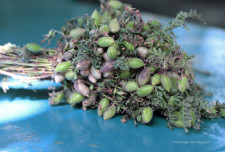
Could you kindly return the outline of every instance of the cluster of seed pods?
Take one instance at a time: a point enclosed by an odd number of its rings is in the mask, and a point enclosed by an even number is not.
[[[99,70],[92,65],[90,60],[86,59],[80,61],[73,67],[71,61],[62,62],[57,65],[55,69],[55,82],[61,82],[65,80],[73,82],[73,88],[75,92],[70,91],[65,97],[68,103],[74,106],[77,104],[82,103],[83,110],[96,104],[97,94],[93,93],[90,89],[90,84],[95,84],[99,81],[113,76],[115,70],[113,64],[114,60],[109,57],[108,52],[109,48],[113,48],[113,50],[117,50],[112,46],[114,42],[112,38],[108,37],[103,37],[98,40],[98,45],[102,47],[108,47],[106,55],[105,60]],[[122,90],[127,93],[135,92],[137,96],[144,98],[149,95],[154,91],[154,86],[162,85],[169,93],[172,88],[178,88],[180,92],[184,92],[187,88],[189,83],[186,75],[179,76],[175,73],[170,74],[170,76],[163,74],[155,73],[149,69],[144,69],[137,75],[137,79],[126,81],[131,75],[131,71],[125,71],[119,72],[120,79],[122,80]],[[98,115],[100,116],[104,115],[104,119],[109,119],[113,117],[116,113],[116,106],[110,103],[109,99],[103,98],[98,102]],[[130,68],[137,69],[143,68],[146,64],[139,58],[131,58],[128,62]],[[151,107],[144,107],[143,109],[141,122],[142,121],[146,123],[150,122],[153,113]],[[51,100],[51,104],[54,105],[60,104],[64,97],[64,93],[61,91],[54,95],[54,100]],[[71,67],[75,68],[79,71],[80,78],[74,79],[75,75],[74,68],[73,71]],[[173,105],[173,97],[172,95],[169,104]],[[64,57],[70,53],[64,52]],[[99,47],[98,50],[103,49]],[[144,50],[139,48],[138,48],[138,50]],[[59,75],[61,78],[59,81]],[[111,39],[111,41],[108,40]]]
[[[103,116],[105,120],[110,119],[116,115],[119,111],[114,97],[116,93],[121,95],[124,101],[128,100],[129,97],[134,95],[144,100],[143,102],[148,99],[146,97],[154,93],[155,87],[160,86],[170,95],[170,97],[166,104],[171,107],[175,107],[174,103],[176,99],[172,92],[178,92],[183,93],[191,87],[190,79],[194,79],[187,72],[181,72],[171,71],[165,68],[163,69],[158,69],[158,67],[149,63],[147,59],[151,56],[151,50],[145,42],[151,42],[151,44],[157,46],[157,41],[154,37],[140,38],[140,42],[143,38],[143,43],[136,45],[126,39],[121,42],[118,42],[118,35],[120,38],[121,24],[118,18],[113,18],[112,16],[108,16],[108,21],[105,16],[110,14],[107,11],[101,15],[95,10],[91,16],[91,18],[94,22],[95,25],[92,31],[79,27],[72,29],[68,34],[72,41],[77,40],[76,42],[89,36],[94,34],[101,35],[101,37],[97,37],[95,43],[96,48],[93,48],[97,54],[96,58],[101,56],[100,67],[97,68],[89,57],[79,60],[75,60],[77,53],[70,50],[75,50],[78,48],[70,48],[63,52],[61,61],[55,65],[54,72],[54,78],[56,82],[64,84],[64,90],[52,94],[50,101],[50,105],[58,105],[65,99],[67,103],[72,106],[81,105],[83,110],[97,108],[97,112],[99,116]],[[156,107],[146,106],[141,108],[141,118],[136,119],[141,123],[145,124],[150,122],[153,116],[153,111],[158,109],[154,108]],[[99,91],[98,83],[102,83],[110,78],[116,81],[119,87],[111,87],[106,94]],[[114,16],[122,12],[123,4],[116,0],[110,0],[107,5],[110,9],[110,11],[114,10]],[[176,127],[184,127],[182,113],[183,109],[181,108],[173,113],[177,116],[177,118],[173,125]],[[128,66],[126,70],[115,68],[115,63],[119,57],[124,57],[125,61]],[[161,24],[155,20],[150,23],[144,25],[142,30],[146,30]],[[128,22],[126,27],[132,34],[132,30],[136,25],[132,22]],[[195,125],[195,112],[191,110],[190,114],[192,118],[191,123]],[[137,52],[127,56],[128,52]],[[165,50],[165,54],[169,54],[168,50]],[[169,38],[171,44],[173,43],[171,38]],[[210,111],[213,111],[211,107]]]

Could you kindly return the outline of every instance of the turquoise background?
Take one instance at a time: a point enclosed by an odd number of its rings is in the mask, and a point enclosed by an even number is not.
[[[96,110],[92,110],[84,111],[67,105],[52,107],[48,105],[48,90],[44,89],[51,85],[57,85],[49,82],[43,83],[35,82],[32,87],[25,89],[23,84],[11,87],[7,94],[0,90],[0,151],[17,152],[77,152],[89,151],[92,152],[132,152],[169,151],[174,152],[179,151],[202,152],[211,151],[220,152],[225,150],[225,119],[220,119],[208,120],[204,119],[200,130],[190,129],[187,135],[182,128],[176,128],[172,130],[166,127],[166,122],[165,118],[155,115],[152,122],[148,125],[139,125],[136,127],[131,119],[126,123],[120,123],[121,116],[117,116],[113,119],[105,121],[96,114]],[[21,46],[30,42],[35,42],[44,46],[47,44],[40,44],[43,35],[53,28],[58,29],[65,23],[65,19],[69,19],[74,16],[80,16],[86,13],[90,13],[98,6],[81,2],[65,0],[18,0],[0,0],[0,44],[11,42]],[[206,90],[215,93],[210,99],[211,101],[218,100],[224,103],[225,95],[225,30],[205,25],[201,25],[189,23],[190,32],[180,28],[174,31],[178,37],[178,41],[182,46],[185,51],[196,56],[192,63],[194,67],[201,70],[209,71],[211,75],[207,76],[197,73],[196,81],[202,85],[206,86]],[[170,20],[170,18],[153,14],[143,13],[144,19],[156,18],[165,23]],[[31,89],[37,89],[36,93]]]

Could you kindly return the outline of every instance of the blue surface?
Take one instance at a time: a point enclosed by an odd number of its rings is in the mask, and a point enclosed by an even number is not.
[[[139,125],[136,128],[131,120],[126,123],[120,123],[120,116],[110,120],[105,121],[97,115],[95,110],[84,111],[80,109],[73,108],[68,105],[53,107],[49,106],[47,101],[48,95],[48,90],[38,90],[36,94],[31,90],[22,89],[18,90],[11,89],[6,95],[0,90],[0,151],[17,152],[72,152],[77,151],[81,152],[85,151],[98,152],[108,152],[123,151],[121,152],[169,151],[173,152],[178,151],[202,152],[211,151],[220,152],[225,150],[225,119],[204,120],[200,131],[191,129],[187,135],[183,129],[176,128],[172,131],[166,128],[166,120],[159,116],[154,116],[153,121],[148,125]],[[225,30],[201,25],[190,24],[190,31],[186,31],[181,29],[174,31],[179,37],[178,41],[189,54],[195,54],[194,67],[203,70],[209,71],[213,74],[209,76],[198,74],[196,81],[205,86],[207,91],[211,91],[215,94],[209,99],[224,101],[225,97]],[[35,34],[25,33],[26,36],[15,36],[15,33],[8,33],[12,27],[19,29],[15,25],[11,27],[0,24],[0,39],[2,44],[12,40],[14,43],[22,45],[30,41],[39,42],[44,29],[48,30],[51,27],[55,26],[52,21],[46,20],[47,16],[37,17],[35,22],[47,21],[37,26],[32,26],[28,29]],[[57,1],[54,7],[49,7],[48,11],[52,12],[56,8],[62,8],[57,10],[59,17],[58,21],[54,20],[55,24],[59,25],[63,24],[64,19],[75,15],[72,8],[77,6],[69,1],[62,3],[62,1]],[[17,5],[28,5],[30,2],[23,0]],[[29,24],[34,24],[29,21],[23,22],[25,30]],[[50,13],[49,18],[54,17],[55,20],[58,16]],[[80,8],[80,11],[76,10],[78,16],[84,10]],[[160,20],[164,21],[169,19],[161,17]],[[93,9],[92,5],[84,9]],[[49,3],[42,1],[43,5]],[[18,14],[12,14],[15,18]],[[38,4],[36,9],[42,5]],[[32,13],[27,15],[31,17]]]
[[[7,81],[7,85],[9,88],[10,89],[22,89],[20,88],[27,89],[31,89],[35,90],[46,89],[53,87],[57,88],[61,86],[61,83],[57,83],[53,81],[46,80],[38,81],[32,81],[29,83],[21,81],[17,79],[8,78]],[[1,81],[3,77],[4,78],[5,77],[1,76],[0,77],[0,83]],[[0,84],[0,88],[2,87],[2,83],[1,83]]]
[[[81,16],[86,13],[91,14],[98,5],[83,3],[82,1],[78,2],[77,0],[1,0],[0,3],[0,45],[9,42],[14,43],[21,46],[27,43],[33,42],[41,44],[40,43],[43,38],[43,35],[48,33],[50,29],[55,29],[59,30],[66,20],[70,20],[73,16]]]

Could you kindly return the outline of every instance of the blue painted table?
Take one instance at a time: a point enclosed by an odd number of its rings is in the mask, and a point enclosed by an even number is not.
[[[124,152],[167,151],[186,151],[197,152],[216,151],[220,152],[225,150],[225,119],[206,120],[205,118],[200,131],[192,129],[186,134],[183,129],[179,129],[169,130],[166,126],[166,120],[162,117],[158,116],[154,116],[153,121],[148,125],[139,125],[136,128],[131,120],[126,123],[120,123],[120,116],[104,122],[103,118],[98,117],[95,110],[84,111],[80,109],[73,108],[68,105],[54,107],[48,106],[48,91],[43,89],[43,83],[40,89],[38,83],[33,87],[38,90],[36,94],[31,89],[10,89],[6,95],[0,90],[0,152],[37,152],[41,151],[48,152],[81,152],[85,151],[98,152],[111,152],[120,151]],[[47,1],[42,0],[38,1],[30,0],[15,1],[11,0],[2,0],[0,7],[0,43],[12,42],[21,45],[31,41],[39,43],[42,38],[42,34],[46,32],[51,28],[59,29],[60,25],[63,25],[64,19],[68,19],[73,16],[81,15],[86,12],[91,13],[96,6],[75,2],[58,0],[53,2],[53,0]],[[225,97],[225,30],[201,25],[192,24],[189,24],[190,31],[186,31],[182,29],[178,29],[174,32],[179,37],[178,41],[187,52],[196,56],[193,62],[195,68],[211,72],[211,76],[205,76],[197,73],[196,81],[202,85],[206,86],[206,90],[214,93],[210,100],[217,100],[224,101]],[[163,17],[151,14],[144,14],[146,19],[152,16],[164,22],[168,21],[169,17]],[[53,84],[44,84],[46,87]]]

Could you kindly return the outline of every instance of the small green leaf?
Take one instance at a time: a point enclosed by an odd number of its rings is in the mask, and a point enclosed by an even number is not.
[[[93,90],[94,86],[92,83],[89,88],[91,89],[89,90]]]
[[[141,121],[141,115],[138,115],[137,117],[137,121]]]

